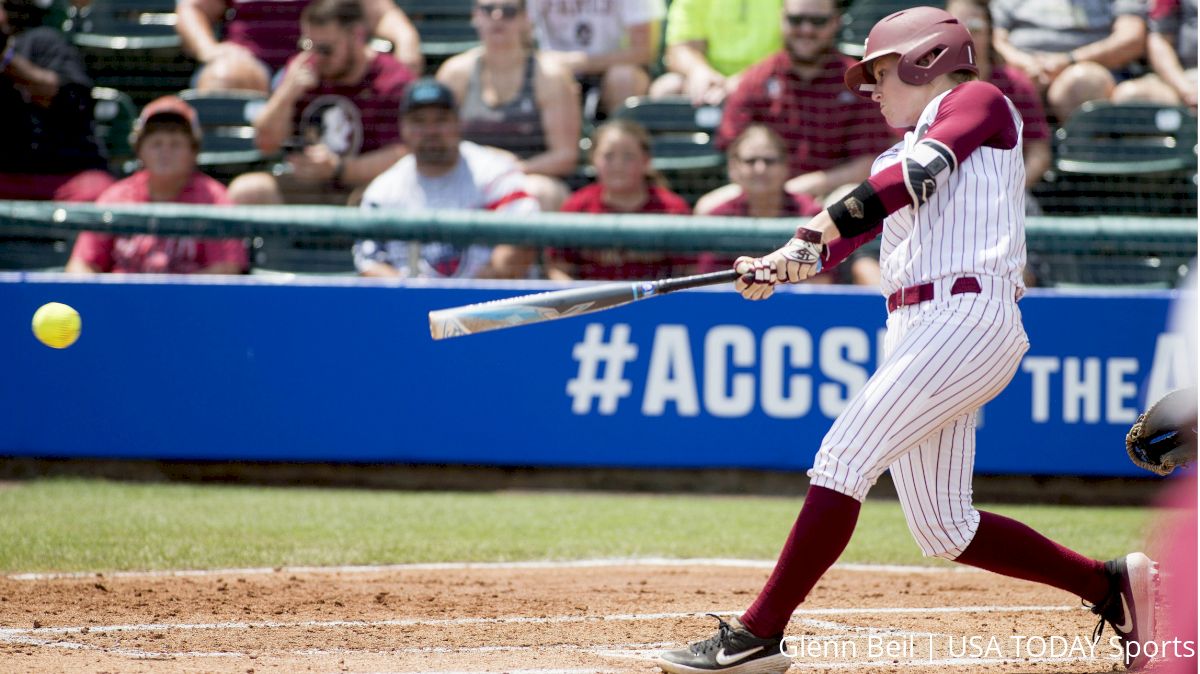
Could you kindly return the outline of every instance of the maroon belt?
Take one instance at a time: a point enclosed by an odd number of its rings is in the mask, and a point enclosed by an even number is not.
[[[931,300],[935,298],[935,287],[933,283],[924,283],[903,288],[889,295],[887,299],[887,307],[889,314],[900,307],[912,305]],[[958,277],[951,286],[950,295],[969,293],[981,293],[981,285],[976,277]]]

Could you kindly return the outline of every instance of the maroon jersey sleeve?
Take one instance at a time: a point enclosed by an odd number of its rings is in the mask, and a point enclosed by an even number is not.
[[[1006,99],[994,85],[979,80],[960,84],[946,94],[933,121],[922,138],[936,141],[950,150],[955,159],[955,165],[959,164],[978,148],[985,146],[1011,150],[1019,142],[1019,135]],[[912,203],[903,173],[903,165],[899,162],[873,176],[867,181],[881,200],[886,213],[890,214]]]
[[[1023,124],[1022,137],[1025,142],[1048,140],[1050,136],[1049,127],[1040,96],[1034,84],[1025,73],[1009,66],[1001,66],[997,70],[997,74],[1003,73],[1003,79],[993,76],[994,82],[1013,103],[1021,116]]]

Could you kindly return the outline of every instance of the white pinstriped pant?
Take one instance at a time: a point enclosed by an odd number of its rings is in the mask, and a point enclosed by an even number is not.
[[[883,362],[834,423],[826,435],[809,473],[812,485],[829,488],[861,501],[885,469],[890,469],[910,531],[925,555],[955,559],[972,540],[980,519],[972,504],[972,478],[975,450],[975,420],[978,409],[1001,392],[1011,380],[1028,345],[1011,283],[997,277],[979,277],[984,292],[949,295],[951,279],[937,280],[934,300],[899,308],[888,317]]]

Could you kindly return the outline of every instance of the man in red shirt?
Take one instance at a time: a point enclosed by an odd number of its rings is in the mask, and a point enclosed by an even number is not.
[[[209,90],[256,89],[266,92],[271,74],[283,68],[293,53],[300,34],[299,18],[310,0],[176,0],[176,27],[185,48],[202,66],[195,79],[196,88]],[[394,57],[414,72],[420,72],[424,65],[418,32],[404,12],[392,0],[362,0],[367,21],[375,36],[392,42]]]
[[[196,158],[200,147],[201,132],[195,111],[184,101],[173,95],[154,100],[144,108],[135,127],[133,143],[143,168],[129,177],[115,183],[98,197],[97,203],[141,203],[164,202],[225,205],[229,203],[224,186],[196,169]],[[114,272],[131,273],[244,273],[249,265],[245,243],[239,239],[199,239],[192,237],[164,237],[148,234],[116,235],[85,231],[80,232],[65,271],[80,273]]]
[[[402,142],[398,114],[405,89],[413,79],[412,72],[392,58],[368,50],[364,12],[358,0],[314,0],[303,11],[301,51],[291,59],[278,86],[255,123],[256,142],[260,150],[269,155],[292,143],[298,149],[286,156],[287,171],[281,175],[254,172],[237,177],[230,185],[230,198],[237,204],[281,204],[285,203],[347,205],[352,195],[408,153]]]
[[[821,197],[842,185],[867,179],[873,159],[896,140],[876,107],[846,90],[842,77],[853,60],[838,53],[834,44],[841,25],[836,0],[784,0],[782,22],[785,48],[746,70],[736,90],[727,98],[716,144],[723,150],[750,124],[763,123],[775,130],[788,145],[789,174],[788,191]],[[718,201],[725,201],[736,194],[737,187],[720,187]],[[705,210],[705,201],[699,202],[696,210]]]

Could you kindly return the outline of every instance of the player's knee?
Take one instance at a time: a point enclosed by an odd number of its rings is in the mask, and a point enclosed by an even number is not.
[[[953,561],[963,552],[973,539],[978,526],[979,519],[978,512],[972,508],[958,513],[950,512],[941,513],[927,521],[923,516],[908,519],[910,531],[925,557],[935,557]]]
[[[879,473],[865,472],[859,467],[846,462],[839,452],[822,448],[815,457],[813,467],[807,473],[810,479],[810,485],[822,487],[836,491],[862,502],[878,478]]]

